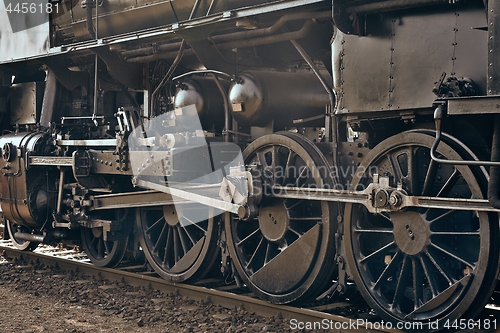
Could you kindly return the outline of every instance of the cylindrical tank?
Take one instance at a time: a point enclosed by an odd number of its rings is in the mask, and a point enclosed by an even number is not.
[[[280,129],[293,126],[293,119],[302,119],[324,114],[326,106],[329,102],[329,96],[316,76],[312,73],[306,72],[302,73],[280,72],[248,71],[240,73],[239,79],[231,86],[229,96],[234,118],[241,125],[264,127],[274,120],[274,129]],[[313,125],[313,123],[306,123],[303,125]]]
[[[224,123],[224,105],[223,96],[217,87],[215,81],[211,78],[198,77],[196,78],[190,78],[182,82],[176,92],[174,102],[174,107],[177,108],[185,107],[191,105],[195,105],[203,129],[208,130],[213,128],[216,132],[220,132],[222,130]],[[226,92],[229,86],[229,82],[220,80]],[[182,125],[184,119],[180,118],[176,120]]]

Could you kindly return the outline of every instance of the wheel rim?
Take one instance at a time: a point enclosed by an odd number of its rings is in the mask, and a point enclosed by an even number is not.
[[[128,241],[128,237],[123,237],[116,240],[104,240],[102,227],[96,228],[85,228],[81,227],[81,234],[82,244],[87,255],[93,264],[102,267],[115,267],[120,263],[126,253]]]
[[[334,238],[335,226],[333,216],[333,205],[326,202],[271,198],[265,196],[259,208],[259,216],[248,221],[239,220],[237,216],[231,215],[226,220],[226,231],[230,253],[241,278],[259,297],[274,303],[285,303],[305,301],[318,295],[329,282],[335,268],[333,259],[335,254]],[[300,135],[287,132],[262,137],[254,141],[244,152],[245,164],[262,164],[262,180],[265,188],[273,184],[279,184],[283,186],[312,187],[332,187],[333,183],[328,172],[328,164],[322,155],[312,143]]]
[[[398,213],[371,215],[363,206],[348,204],[345,211],[346,239],[346,256],[357,286],[368,302],[380,316],[392,321],[421,322],[426,329],[432,329],[428,323],[439,319],[442,325],[446,319],[455,319],[466,314],[471,316],[487,302],[489,294],[483,290],[490,290],[495,282],[498,265],[498,246],[492,241],[498,234],[498,225],[490,222],[488,214],[462,211],[410,208]],[[429,151],[434,139],[430,134],[412,132],[400,134],[381,143],[367,155],[359,170],[372,170],[358,173],[352,181],[355,186],[365,186],[371,182],[371,174],[375,169],[380,176],[389,176],[391,185],[395,187],[399,182],[410,195],[420,195],[456,198],[484,198],[481,185],[486,179],[479,168],[474,169],[464,166],[459,167],[440,165],[430,160]],[[473,154],[466,154],[467,148],[453,149],[450,145],[458,142],[447,137],[436,152],[444,159],[473,159]]]
[[[148,261],[156,272],[164,278],[173,282],[189,281],[194,282],[204,277],[210,270],[217,258],[219,252],[217,242],[218,224],[213,217],[197,223],[193,216],[212,216],[210,208],[197,204],[186,204],[184,205],[141,208],[137,210],[139,227],[142,233],[141,245]]]
[[[7,231],[12,242],[14,246],[15,247],[20,250],[32,251],[32,250],[36,249],[39,244],[39,243],[31,241],[17,239],[14,235],[17,231],[28,233],[31,233],[31,229],[27,227],[23,226],[7,220],[6,223]]]

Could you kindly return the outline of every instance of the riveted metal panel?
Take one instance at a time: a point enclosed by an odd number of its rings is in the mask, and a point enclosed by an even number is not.
[[[494,0],[490,0],[488,3],[488,51],[489,49],[488,58],[488,95],[496,95],[500,94],[500,39],[500,1]]]
[[[458,6],[432,7],[416,10],[389,13],[382,15],[371,15],[366,18],[366,36],[355,36],[338,33],[336,38],[342,38],[343,43],[336,39],[333,44],[334,76],[335,89],[339,97],[337,113],[353,113],[369,111],[418,109],[431,107],[437,97],[432,90],[444,71],[448,76],[469,77],[478,84],[480,94],[485,92],[487,46],[486,33],[478,28],[484,27],[486,23],[483,7],[476,4],[468,6]]]
[[[45,82],[31,82],[27,83],[16,84],[11,87],[11,95],[10,99],[11,103],[11,125],[20,124],[18,125],[36,124],[40,117]]]

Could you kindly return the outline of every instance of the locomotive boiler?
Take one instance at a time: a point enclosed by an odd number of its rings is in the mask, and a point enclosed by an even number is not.
[[[274,304],[299,303],[335,297],[354,285],[377,315],[390,322],[408,324],[419,332],[452,327],[460,319],[473,319],[489,300],[499,277],[500,147],[500,5],[494,0],[280,0],[274,1],[192,0],[188,1],[38,0],[32,3],[6,2],[0,9],[0,114],[1,118],[0,203],[8,236],[19,249],[32,250],[40,243],[79,242],[95,265],[114,267],[126,256],[145,257],[149,265],[163,278],[176,282],[194,282],[215,272],[249,287],[259,297]]]

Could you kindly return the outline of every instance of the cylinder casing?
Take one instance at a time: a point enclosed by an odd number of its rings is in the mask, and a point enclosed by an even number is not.
[[[224,122],[224,103],[223,96],[217,87],[215,81],[211,78],[206,78],[200,77],[198,78],[191,78],[184,81],[182,83],[176,92],[174,103],[174,107],[177,108],[185,107],[191,105],[195,105],[203,129],[208,130],[213,129],[217,132],[221,132]],[[221,81],[220,81],[226,91],[229,85],[227,81]],[[178,120],[182,126],[183,119],[178,119]],[[188,118],[186,121],[190,121]]]
[[[243,125],[264,127],[274,121],[275,130],[294,126],[293,120],[307,118],[323,114],[329,101],[329,96],[317,77],[313,73],[307,72],[301,73],[279,72],[249,71],[241,73],[240,79],[232,84],[229,94],[230,102],[232,106],[234,119]],[[303,125],[311,125],[309,122]]]

